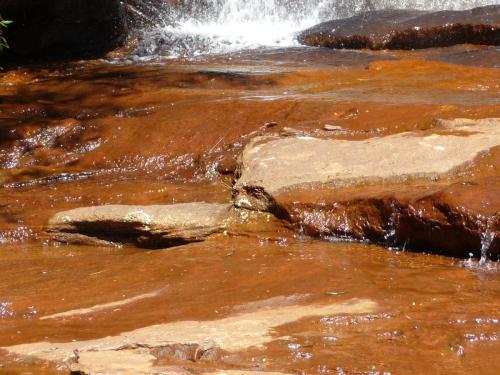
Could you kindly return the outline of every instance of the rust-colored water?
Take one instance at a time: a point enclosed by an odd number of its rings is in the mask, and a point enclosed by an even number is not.
[[[297,237],[278,221],[259,221],[243,236],[216,236],[207,241],[167,250],[147,251],[130,248],[115,250],[77,246],[54,246],[47,244],[42,228],[53,213],[70,208],[108,203],[155,204],[196,201],[229,202],[236,158],[242,147],[253,135],[280,132],[286,127],[320,137],[358,139],[432,127],[434,119],[500,117],[500,73],[496,68],[466,66],[469,47],[428,53],[320,52],[313,49],[252,53],[218,57],[196,62],[171,61],[155,65],[112,65],[98,61],[10,71],[0,74],[0,252],[0,347],[39,341],[61,342],[103,337],[159,323],[186,320],[214,320],[243,311],[293,302],[298,304],[325,303],[361,298],[377,302],[378,312],[370,314],[311,317],[276,328],[275,339],[263,349],[252,348],[202,364],[164,357],[160,362],[197,372],[216,369],[250,369],[293,373],[494,374],[500,373],[500,272],[495,262],[481,268],[473,262],[420,254],[401,253],[366,244],[324,242]],[[57,366],[1,353],[0,374],[57,372]],[[157,295],[115,308],[61,319],[39,319],[44,316],[120,300],[153,292]],[[498,149],[467,171],[467,179],[498,178]],[[327,124],[341,126],[346,130],[332,134],[321,129]]]
[[[165,251],[114,250],[95,248],[20,246],[3,248],[1,298],[11,303],[3,315],[0,346],[41,341],[61,342],[102,337],[154,324],[182,320],[213,320],[239,312],[238,307],[252,302],[271,300],[261,305],[271,307],[276,303],[271,298],[284,296],[296,303],[340,302],[356,298],[366,298],[379,303],[378,311],[373,314],[323,316],[305,319],[280,327],[275,333],[275,337],[290,336],[271,343],[266,350],[250,349],[213,362],[197,364],[172,360],[164,361],[191,368],[230,368],[337,373],[340,367],[347,373],[389,372],[394,373],[498,373],[499,317],[498,291],[500,284],[498,270],[464,268],[461,261],[433,256],[391,252],[375,246],[302,240],[286,237],[278,242],[241,238],[217,238],[208,242]],[[136,296],[159,290],[159,295],[117,308],[63,319],[39,320],[42,316]],[[31,368],[23,361],[16,365]],[[10,358],[6,355],[8,369]]]

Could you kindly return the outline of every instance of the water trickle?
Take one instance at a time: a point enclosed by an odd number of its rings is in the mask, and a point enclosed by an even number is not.
[[[443,9],[463,9],[490,4],[491,0],[295,0],[291,1],[279,0],[186,0],[175,6],[166,3],[161,7],[149,12],[154,14],[152,22],[156,25],[143,32],[143,41],[135,53],[143,59],[149,59],[153,56],[161,56],[173,58],[182,57],[190,58],[205,54],[224,53],[259,47],[289,47],[298,45],[295,34],[318,23],[333,19],[347,17],[362,11],[389,8],[408,8],[432,10]]]
[[[491,230],[492,222],[492,220],[488,220],[486,224],[484,232],[482,233],[481,240],[481,257],[479,263],[481,266],[485,265],[488,259],[488,253],[492,243],[495,238],[495,232]]]

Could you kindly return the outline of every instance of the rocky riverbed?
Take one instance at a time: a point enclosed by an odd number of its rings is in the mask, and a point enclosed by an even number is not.
[[[500,217],[500,95],[499,51],[497,46],[461,44],[448,47],[414,50],[338,50],[308,47],[262,48],[195,58],[136,63],[129,49],[112,52],[106,59],[10,68],[0,74],[0,286],[0,374],[34,373],[39,374],[256,374],[498,373],[500,298]]]

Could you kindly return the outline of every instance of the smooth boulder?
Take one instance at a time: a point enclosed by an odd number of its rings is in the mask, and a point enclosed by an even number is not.
[[[432,12],[415,10],[397,9],[379,10],[362,13],[349,18],[324,22],[302,32],[298,35],[299,42],[304,45],[340,49],[400,49],[405,50],[438,47],[445,47],[464,43],[484,45],[500,45],[500,5],[493,5],[460,11],[444,11]]]
[[[190,203],[167,205],[136,206],[130,205],[110,205],[79,208],[58,213],[49,220],[47,231],[50,237],[56,241],[66,243],[74,243],[104,246],[118,246],[122,244],[133,244],[139,247],[150,248],[164,248],[202,240],[206,239],[209,235],[223,231],[232,217],[231,206],[226,204],[195,202]]]

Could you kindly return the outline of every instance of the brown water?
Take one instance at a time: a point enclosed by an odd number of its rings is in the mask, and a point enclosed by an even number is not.
[[[99,338],[161,323],[189,320],[211,321],[241,313],[292,304],[309,305],[368,299],[378,304],[375,313],[307,317],[274,329],[271,343],[201,362],[160,355],[159,363],[199,373],[217,369],[277,371],[292,373],[376,374],[389,373],[496,374],[500,372],[500,275],[497,262],[480,267],[477,262],[402,252],[365,244],[319,241],[295,236],[284,224],[268,217],[260,217],[237,236],[218,235],[205,242],[166,250],[113,249],[49,245],[42,228],[53,213],[70,208],[108,203],[155,204],[196,201],[229,202],[236,157],[250,137],[291,128],[314,136],[356,139],[429,128],[435,118],[469,118],[500,117],[500,72],[487,63],[499,58],[493,49],[458,47],[424,52],[386,53],[340,52],[299,49],[252,52],[195,61],[171,61],[147,65],[112,65],[98,61],[5,71],[0,76],[0,244],[0,347],[43,341],[56,342]],[[1,352],[0,374],[69,372],[65,367]],[[471,169],[464,179],[498,178],[498,149]],[[44,319],[40,317],[144,295],[150,295],[116,307],[62,318]],[[471,53],[490,57],[479,62],[482,67],[468,66]],[[340,125],[347,130],[333,134],[321,130],[325,124]]]

